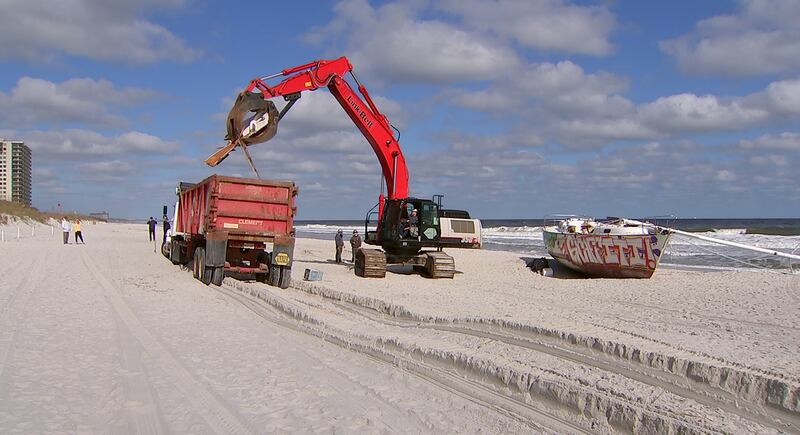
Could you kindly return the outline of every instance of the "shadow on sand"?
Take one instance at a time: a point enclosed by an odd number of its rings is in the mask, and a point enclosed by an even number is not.
[[[534,257],[520,257],[521,260],[524,261],[526,266],[532,269],[533,273],[538,273],[533,267],[534,260],[545,259],[547,262],[548,266],[552,271],[552,277],[560,279],[585,279],[589,277],[572,270],[562,265],[552,258]]]

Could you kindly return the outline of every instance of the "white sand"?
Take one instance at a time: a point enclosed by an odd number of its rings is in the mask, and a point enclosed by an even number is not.
[[[800,430],[800,276],[753,273],[702,273],[661,269],[651,280],[561,280],[534,275],[516,253],[452,250],[459,273],[453,280],[429,280],[415,274],[389,273],[384,280],[356,278],[348,265],[331,264],[333,242],[298,239],[292,287],[286,290],[226,278],[222,288],[206,287],[153,251],[144,225],[84,224],[85,245],[61,245],[58,230],[0,244],[0,433],[85,432],[437,432],[624,431],[647,432],[683,431],[770,432]],[[305,266],[324,271],[324,281],[311,283],[301,281]]]

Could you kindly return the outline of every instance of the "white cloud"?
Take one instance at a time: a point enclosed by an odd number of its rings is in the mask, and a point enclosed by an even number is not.
[[[800,115],[800,78],[793,80],[787,80],[770,83],[764,93],[770,105],[778,112],[788,114]]]
[[[793,0],[746,0],[740,2],[739,10],[735,14],[715,16],[698,22],[695,29],[691,32],[674,39],[662,41],[660,45],[662,50],[675,58],[680,68],[692,72],[731,75],[756,75],[800,71],[800,2]]]
[[[764,134],[752,140],[744,139],[739,142],[739,146],[743,149],[761,151],[767,150],[786,151],[800,151],[800,134],[791,132],[784,132],[779,134]]]
[[[84,170],[95,174],[110,175],[122,175],[129,174],[133,171],[133,167],[129,162],[118,160],[113,160],[111,161],[102,161],[82,164],[81,166]]]
[[[518,127],[540,137],[542,142],[546,143],[554,140],[569,148],[583,148],[600,146],[611,140],[634,140],[683,137],[690,134],[736,131],[790,120],[800,115],[800,78],[772,82],[761,91],[746,95],[725,97],[687,93],[664,96],[653,101],[637,105],[620,94],[627,86],[626,80],[605,72],[587,73],[579,66],[567,60],[554,64],[546,63],[529,66],[526,70],[498,81],[484,89],[474,90],[461,89],[448,92],[454,102],[461,106],[505,116],[506,121],[516,122]]]
[[[133,2],[112,2],[101,0],[63,0],[52,2],[21,0],[5,0],[0,5],[0,58],[19,58],[37,62],[53,60],[64,54],[100,60],[110,60],[137,63],[152,63],[163,59],[183,62],[195,59],[200,55],[199,51],[191,48],[181,39],[165,28],[144,18],[145,12],[153,9],[183,6],[183,0],[157,2],[153,1]]]
[[[136,166],[128,161],[118,160],[112,160],[108,161],[100,161],[80,164],[78,178],[82,180],[97,182],[118,182],[124,180],[129,176],[133,174]]]
[[[768,119],[770,114],[766,108],[760,107],[749,107],[740,100],[723,101],[715,96],[710,95],[679,94],[660,98],[639,108],[639,115],[643,123],[665,132],[690,131],[707,131],[734,130],[758,124]]]
[[[292,107],[278,125],[278,135],[283,136],[312,135],[320,131],[338,130],[354,128],[354,124],[340,105],[327,89],[320,89],[310,92],[303,92],[300,99]],[[273,100],[281,110],[284,103],[281,97]]]
[[[584,6],[572,5],[560,0],[529,1],[525,0],[447,0],[438,6],[444,10],[461,16],[469,27],[511,39],[525,46],[554,51],[595,55],[604,55],[610,53],[613,47],[608,38],[615,25],[615,17],[605,6]]]
[[[506,111],[523,109],[536,105],[545,110],[563,113],[577,113],[582,112],[611,114],[628,112],[634,106],[629,101],[615,94],[627,88],[627,81],[621,77],[605,72],[587,73],[578,65],[569,60],[556,63],[546,63],[534,64],[505,72],[503,77],[484,91],[460,90],[456,92],[455,101],[463,106],[477,109]]]
[[[371,76],[372,80],[403,82],[448,83],[488,79],[496,76],[497,72],[517,64],[519,60],[512,50],[478,34],[465,31],[444,21],[419,19],[415,16],[419,10],[412,4],[389,3],[374,9],[366,0],[343,0],[334,9],[337,16],[324,27],[312,30],[307,36],[307,41],[328,43],[345,34],[344,46],[357,71],[362,71]]]
[[[160,96],[156,91],[131,87],[121,88],[104,79],[98,80],[83,78],[70,79],[59,83],[25,76],[20,78],[13,89],[7,94],[0,91],[0,120],[9,124],[22,125],[49,125],[76,122],[95,125],[112,126],[124,125],[126,121],[120,116],[113,114],[113,107],[118,105],[133,106]]]
[[[720,170],[716,172],[715,179],[719,181],[727,182],[729,181],[733,181],[737,179],[736,175],[731,171],[729,170]]]
[[[31,131],[24,135],[25,142],[32,148],[35,160],[57,160],[62,158],[83,159],[89,156],[99,156],[132,153],[142,153],[142,155],[172,153],[179,149],[179,144],[173,141],[169,141],[144,133],[133,131],[114,136],[106,136],[94,131],[77,129],[69,129],[60,131]]]

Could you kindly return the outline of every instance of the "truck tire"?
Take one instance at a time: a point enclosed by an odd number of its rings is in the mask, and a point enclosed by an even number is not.
[[[211,283],[216,286],[221,286],[223,281],[224,275],[224,267],[215,267],[212,272],[211,275]]]
[[[280,267],[280,273],[279,288],[285,289],[289,287],[291,279],[291,267]]]
[[[202,247],[198,247],[195,251],[195,259],[194,268],[196,272],[198,279],[205,284],[208,285],[211,283],[213,268],[205,267],[205,249]]]
[[[194,278],[199,280],[199,270],[200,268],[198,264],[198,250],[202,248],[196,248],[194,253],[192,257],[192,274]]]
[[[278,287],[280,284],[280,272],[281,266],[271,265],[269,267],[269,273],[267,279],[267,284],[274,287]]]

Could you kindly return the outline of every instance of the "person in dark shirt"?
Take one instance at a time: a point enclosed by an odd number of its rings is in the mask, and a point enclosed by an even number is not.
[[[335,262],[337,263],[341,263],[342,261],[341,257],[344,245],[343,238],[343,232],[340,228],[340,230],[338,230],[336,236],[335,235],[336,253]]]
[[[168,217],[165,214],[163,217],[163,239],[162,243],[166,243],[166,240],[167,234],[171,227]]]
[[[156,238],[156,231],[157,221],[152,217],[151,216],[148,222],[147,222],[149,229],[149,231],[150,241],[154,241]]]
[[[409,217],[409,236],[412,237],[417,237],[418,235],[418,221],[417,210],[413,209],[410,216]]]
[[[352,257],[351,262],[355,263],[355,254],[357,250],[361,247],[362,243],[362,241],[359,235],[357,230],[354,230],[352,236],[350,240],[350,243],[352,251]]]

